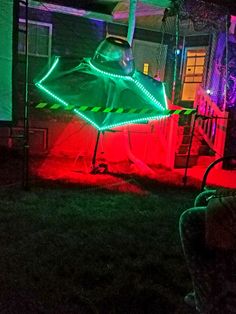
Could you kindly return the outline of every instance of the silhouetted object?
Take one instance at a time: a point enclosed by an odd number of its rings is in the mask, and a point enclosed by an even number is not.
[[[189,293],[185,298],[186,303],[195,307],[198,312],[206,314],[219,314],[228,313],[226,314],[236,313],[236,278],[235,274],[236,260],[236,190],[230,189],[221,189],[217,190],[207,190],[200,193],[196,199],[193,208],[188,209],[182,213],[179,223],[181,241],[186,261],[191,277],[193,285],[193,292]]]

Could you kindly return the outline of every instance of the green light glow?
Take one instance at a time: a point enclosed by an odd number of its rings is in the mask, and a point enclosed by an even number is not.
[[[111,124],[111,123],[105,126],[99,127],[99,125],[85,115],[77,109],[72,110],[74,112],[97,129],[101,131],[112,128],[129,124],[145,122],[152,120],[158,120],[169,117],[171,115],[163,113],[167,108],[167,100],[163,82],[162,85],[162,89],[164,97],[164,105],[162,106],[160,102],[136,79],[131,76],[120,75],[103,71],[94,66],[90,60],[92,59],[87,59],[90,66],[93,70],[104,76],[108,76],[109,77],[118,79],[127,80],[135,84],[149,100],[154,106],[156,108],[161,111],[161,115],[151,116],[129,120],[124,121]],[[52,66],[45,76],[38,82],[36,84],[37,87],[56,100],[66,108],[70,107],[71,105],[42,85],[41,83],[47,79],[56,67],[59,61],[59,57],[57,57],[54,62]],[[96,108],[101,108],[95,106],[92,111],[96,113]],[[143,108],[143,112],[140,112],[144,114],[147,108]],[[109,106],[106,111],[109,112]]]
[[[39,83],[35,84],[41,89],[45,91],[47,93],[52,97],[62,104],[67,107],[69,106],[69,104],[51,92]],[[76,109],[73,110],[73,111],[84,119],[88,122],[92,124],[96,129],[100,130],[99,126],[93,121],[80,112]]]
[[[69,106],[69,104],[57,96],[51,92],[46,88],[39,83],[36,83],[36,87],[37,86],[41,89],[43,90],[52,97],[57,100],[62,104],[65,106]]]
[[[80,110],[74,109],[73,111],[84,119],[96,128],[96,129],[101,130],[101,128],[93,121],[79,111]]]
[[[88,60],[89,64],[93,69],[101,74],[109,77],[118,78],[131,81],[134,82],[137,87],[143,91],[146,96],[150,99],[152,103],[154,103],[157,107],[159,109],[162,111],[165,109],[167,108],[167,104],[166,97],[163,84],[162,85],[163,90],[165,97],[165,105],[163,110],[163,108],[160,102],[148,91],[147,90],[142,84],[131,76],[120,75],[108,72],[101,70],[94,66],[91,62],[91,60]],[[135,73],[134,74],[135,76]]]
[[[157,104],[158,110],[159,108],[162,112],[164,110],[162,106],[158,100],[156,99],[155,98],[155,97],[151,95],[151,93],[147,91],[145,87],[139,82],[137,80],[133,80],[134,82],[146,95],[156,106]],[[165,103],[165,107],[166,109],[166,105]]]
[[[154,116],[136,119],[125,121],[119,123],[107,125],[103,127],[99,127],[95,122],[90,119],[78,110],[76,109],[73,110],[73,111],[82,118],[88,122],[92,125],[97,129],[101,131],[103,131],[107,129],[114,128],[119,126],[123,126],[123,125],[136,123],[148,121],[153,120],[159,120],[167,117],[170,115],[160,116]],[[51,92],[43,86],[41,84],[37,83],[36,85],[47,93],[65,106],[69,106],[69,104]]]
[[[50,77],[49,76],[57,65],[59,61],[59,57],[57,57],[54,62],[51,68],[48,72],[48,73],[35,85],[40,84],[45,80],[48,78],[46,77]]]

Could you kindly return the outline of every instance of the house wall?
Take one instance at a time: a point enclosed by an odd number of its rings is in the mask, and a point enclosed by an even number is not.
[[[172,85],[173,81],[173,74],[174,56],[174,52],[173,48],[175,44],[175,37],[172,35],[168,34],[164,34],[164,39],[162,44],[167,45],[167,56],[166,60],[168,60],[168,62],[166,62],[164,80],[166,84],[166,88],[167,98],[171,98]],[[134,34],[134,39],[135,39],[152,42],[157,43],[161,43],[162,41],[162,33],[144,29],[136,28]],[[123,36],[121,37],[126,37],[127,33],[127,26],[125,25],[118,24],[112,23],[108,23],[107,30],[108,33],[112,35]]]
[[[188,47],[196,47],[207,46],[209,45],[209,41],[210,37],[209,35],[204,35],[200,34],[198,35],[190,36],[186,36],[185,39],[185,46]]]
[[[65,56],[75,57],[79,58],[88,57],[92,57],[97,47],[99,42],[105,37],[106,26],[105,22],[83,18],[84,17],[76,17],[67,15],[57,14],[53,14],[53,24],[54,30],[53,32],[52,53],[56,55]]]
[[[92,57],[99,43],[105,36],[106,24],[104,21],[91,20],[81,17],[49,12],[35,9],[29,9],[29,20],[39,22],[49,23],[52,24],[52,41],[51,58],[58,55],[71,58],[73,64],[79,64],[82,57]],[[39,128],[47,131],[47,146],[49,151],[53,150],[59,154],[72,154],[74,157],[78,152],[78,146],[82,142],[78,140],[78,130],[84,126],[84,122],[79,119],[74,122],[74,116],[69,113],[41,111],[34,108],[34,104],[45,100],[44,95],[35,87],[34,82],[46,72],[49,67],[50,61],[47,57],[29,56],[29,96],[30,108],[29,112],[30,118],[29,124],[31,129]],[[18,71],[18,105],[17,116],[18,120],[17,127],[23,127],[24,109],[24,92],[25,64],[24,55],[19,54],[17,67]],[[92,135],[86,138],[94,142],[96,137],[96,132],[88,132]],[[21,19],[25,18],[24,8],[21,7],[20,14]],[[33,131],[30,133],[32,137]],[[33,146],[37,147],[37,143]]]

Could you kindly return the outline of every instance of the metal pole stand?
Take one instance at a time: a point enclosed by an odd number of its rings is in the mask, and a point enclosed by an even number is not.
[[[92,160],[92,169],[90,173],[93,174],[100,174],[107,173],[108,171],[108,166],[104,159],[102,162],[97,165],[96,166],[97,156],[97,151],[100,137],[101,133],[101,131],[98,131],[97,136],[96,142],[94,150],[94,152]],[[103,151],[102,154],[104,153]]]

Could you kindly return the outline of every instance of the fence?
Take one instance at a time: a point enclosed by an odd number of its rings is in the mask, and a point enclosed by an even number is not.
[[[216,159],[220,157],[224,156],[224,151],[226,135],[228,118],[228,112],[222,112],[216,104],[212,100],[203,88],[199,86],[197,90],[196,95],[194,102],[194,108],[198,108],[198,114],[204,116],[197,119],[196,126],[202,135],[204,139],[209,146],[215,153]]]

